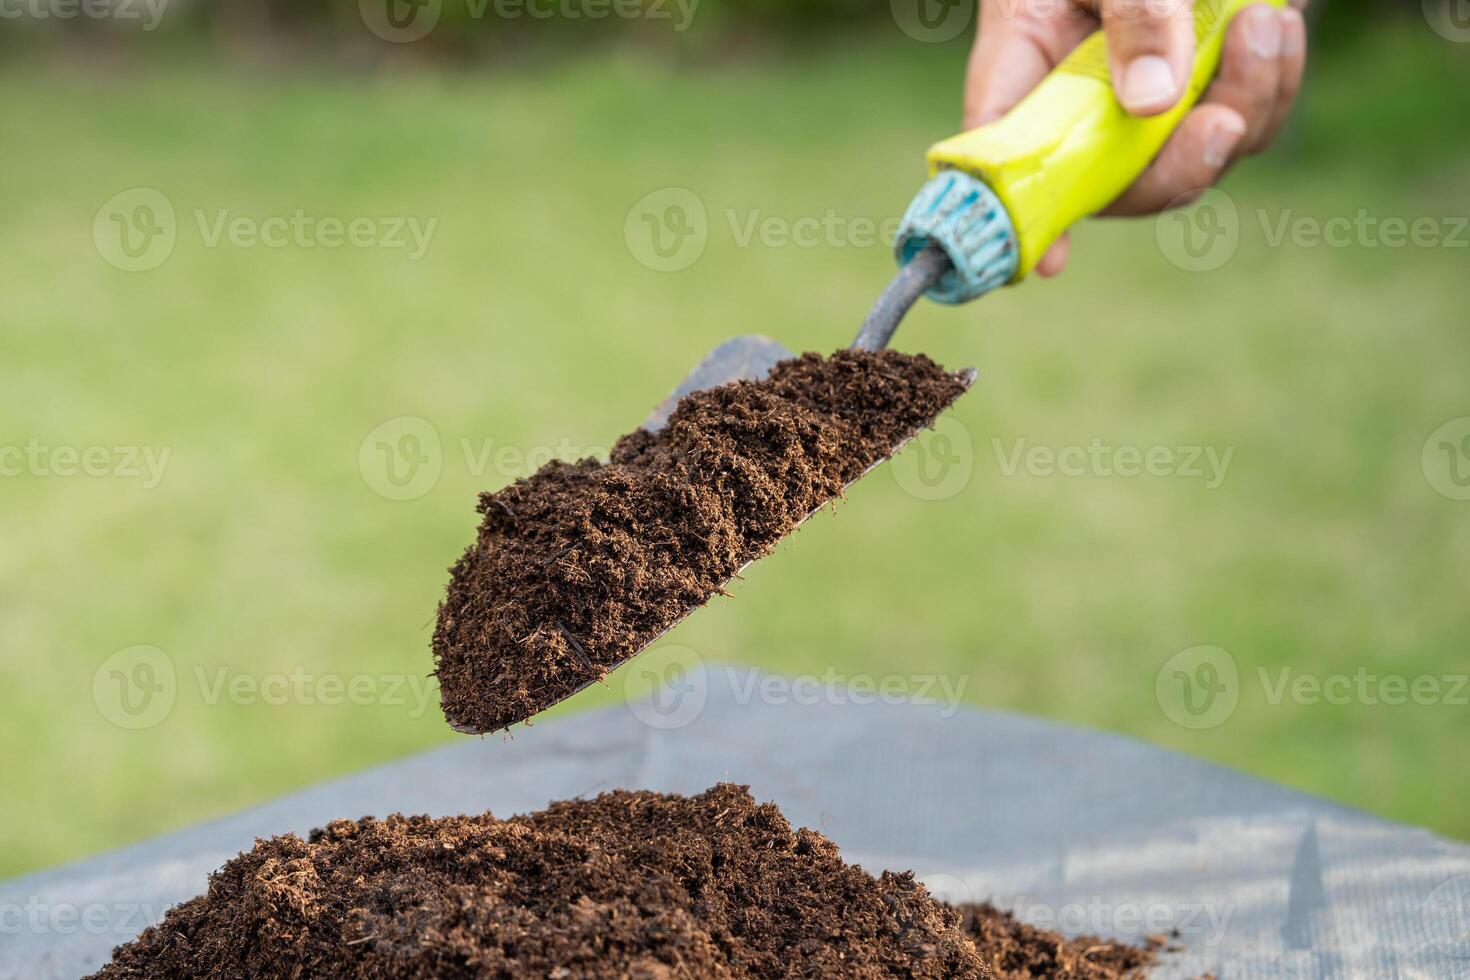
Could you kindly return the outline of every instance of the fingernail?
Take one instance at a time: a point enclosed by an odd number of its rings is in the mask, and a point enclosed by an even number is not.
[[[1143,55],[1132,60],[1125,69],[1120,97],[1125,108],[1132,113],[1158,111],[1173,103],[1177,94],[1177,84],[1171,67],[1165,59],[1156,55]]]
[[[1306,32],[1304,19],[1301,11],[1295,8],[1288,8],[1281,14],[1282,26],[1282,37],[1281,48],[1283,56],[1294,57],[1304,54],[1306,43]]]
[[[1203,153],[1203,159],[1206,167],[1216,171],[1223,167],[1245,131],[1245,126],[1242,120],[1237,117],[1231,117],[1218,121],[1206,137]]]
[[[1247,9],[1246,37],[1251,51],[1258,57],[1265,59],[1275,59],[1280,55],[1282,44],[1282,26],[1280,17],[1275,9],[1261,5]]]

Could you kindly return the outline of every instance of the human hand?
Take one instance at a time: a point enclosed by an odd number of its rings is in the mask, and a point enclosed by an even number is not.
[[[1194,55],[1192,0],[980,0],[979,32],[969,60],[965,87],[964,124],[966,131],[999,118],[1031,91],[1071,50],[1100,26],[1105,32],[1114,89],[1122,106],[1135,116],[1157,115],[1175,105],[1184,92]],[[1271,143],[1292,106],[1300,86],[1305,61],[1306,31],[1300,10],[1255,4],[1242,9],[1228,28],[1216,77],[1139,179],[1101,213],[1120,216],[1146,215],[1187,203],[1218,180],[1236,159],[1259,152]],[[1041,276],[1057,275],[1068,261],[1069,239],[1063,234],[1036,264]]]

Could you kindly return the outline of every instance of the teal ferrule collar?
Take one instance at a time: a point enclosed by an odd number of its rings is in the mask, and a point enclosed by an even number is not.
[[[902,220],[895,245],[896,258],[900,266],[907,265],[917,253],[930,244],[938,244],[949,257],[953,266],[925,295],[944,304],[964,303],[1012,280],[1018,266],[1019,249],[1012,221],[994,192],[981,181],[961,171],[946,170],[930,179],[910,204]]]

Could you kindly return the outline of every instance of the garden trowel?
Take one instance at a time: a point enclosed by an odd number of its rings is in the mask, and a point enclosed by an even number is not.
[[[886,348],[904,315],[922,295],[944,304],[961,304],[1026,277],[1049,247],[1074,223],[1111,203],[1142,174],[1212,79],[1220,59],[1226,29],[1234,15],[1254,0],[1196,0],[1193,11],[1196,45],[1194,66],[1184,94],[1172,109],[1152,117],[1132,117],[1118,103],[1111,84],[1104,34],[1097,31],[1080,45],[1002,119],[935,144],[926,155],[931,176],[904,213],[894,247],[899,270],[867,316],[851,347],[875,351]],[[642,425],[651,432],[662,428],[684,395],[741,379],[760,379],[793,353],[769,336],[745,335],[729,339],[711,351]],[[977,376],[972,368],[962,373],[967,388]],[[1266,0],[1281,7],[1285,0]]]

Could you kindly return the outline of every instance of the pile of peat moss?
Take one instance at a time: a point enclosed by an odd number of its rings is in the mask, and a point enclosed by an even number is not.
[[[956,910],[937,901],[908,873],[872,875],[841,860],[835,845],[813,830],[795,830],[773,804],[758,805],[744,787],[722,784],[694,797],[618,791],[502,821],[492,816],[402,817],[335,822],[303,839],[290,835],[263,840],[213,874],[207,893],[170,910],[164,920],[118,950],[96,980],[180,980],[204,977],[277,978],[465,978],[587,980],[825,977],[870,978],[1012,978],[1061,976],[1091,980],[1138,976],[1155,952],[1087,939],[1072,940],[1024,926],[988,906]]]

